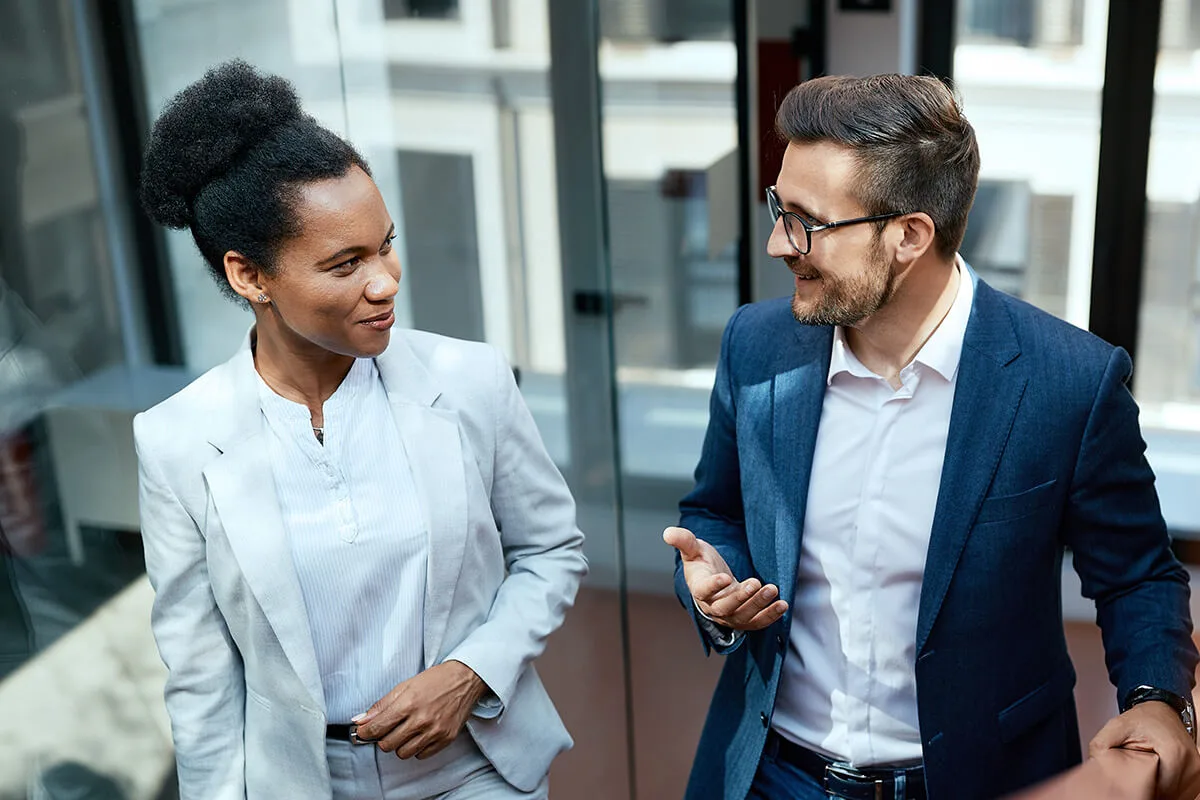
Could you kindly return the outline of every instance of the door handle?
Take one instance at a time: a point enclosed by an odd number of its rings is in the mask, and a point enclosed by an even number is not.
[[[629,306],[642,307],[649,305],[649,298],[643,295],[620,293],[607,294],[603,292],[591,290],[583,290],[573,293],[573,303],[574,311],[578,314],[588,316],[603,316],[610,311],[615,312]]]

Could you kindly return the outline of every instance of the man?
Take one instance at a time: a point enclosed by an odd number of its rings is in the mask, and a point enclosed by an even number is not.
[[[1199,789],[1200,764],[1188,715],[1197,653],[1192,641],[1187,574],[1172,556],[1127,383],[1132,367],[1127,353],[978,281],[957,253],[977,185],[979,158],[975,135],[951,92],[933,77],[889,76],[814,79],[791,90],[778,111],[777,128],[789,142],[769,204],[775,223],[767,249],[795,274],[794,297],[741,307],[725,331],[695,488],[681,503],[681,526],[663,533],[677,553],[676,587],[705,644],[728,658],[709,713],[688,790],[688,798],[987,798],[1000,796],[1062,771],[1081,760],[1073,696],[1074,674],[1063,634],[1060,578],[1063,547],[1071,547],[1085,595],[1095,600],[1109,669],[1123,711],[1091,743],[1092,752],[1120,746],[1157,752],[1159,790],[1167,797]]]

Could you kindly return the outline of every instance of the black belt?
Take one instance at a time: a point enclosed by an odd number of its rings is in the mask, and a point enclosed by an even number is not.
[[[773,750],[777,758],[790,764],[814,778],[828,794],[847,800],[926,800],[926,791],[923,767],[919,766],[895,769],[881,768],[856,769],[787,740],[772,730],[768,738],[768,749]]]
[[[347,741],[355,745],[364,745],[373,744],[380,740],[374,739],[363,739],[358,737],[356,724],[328,724],[326,727],[326,738],[334,740]]]

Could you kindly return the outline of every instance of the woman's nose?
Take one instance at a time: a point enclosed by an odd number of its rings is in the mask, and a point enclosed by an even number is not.
[[[398,278],[387,271],[380,271],[368,281],[365,291],[367,298],[373,301],[387,300],[398,293]]]

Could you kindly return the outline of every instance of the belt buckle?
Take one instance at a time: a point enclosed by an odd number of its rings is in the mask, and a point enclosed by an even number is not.
[[[874,800],[884,800],[884,779],[873,779],[846,764],[835,763],[825,765],[825,784],[828,789],[828,778],[830,774],[843,781],[860,783],[871,783],[874,787]]]
[[[372,739],[360,738],[358,734],[358,728],[357,724],[351,724],[349,727],[349,739],[351,744],[356,746],[363,745],[369,745],[377,743],[380,739]]]

